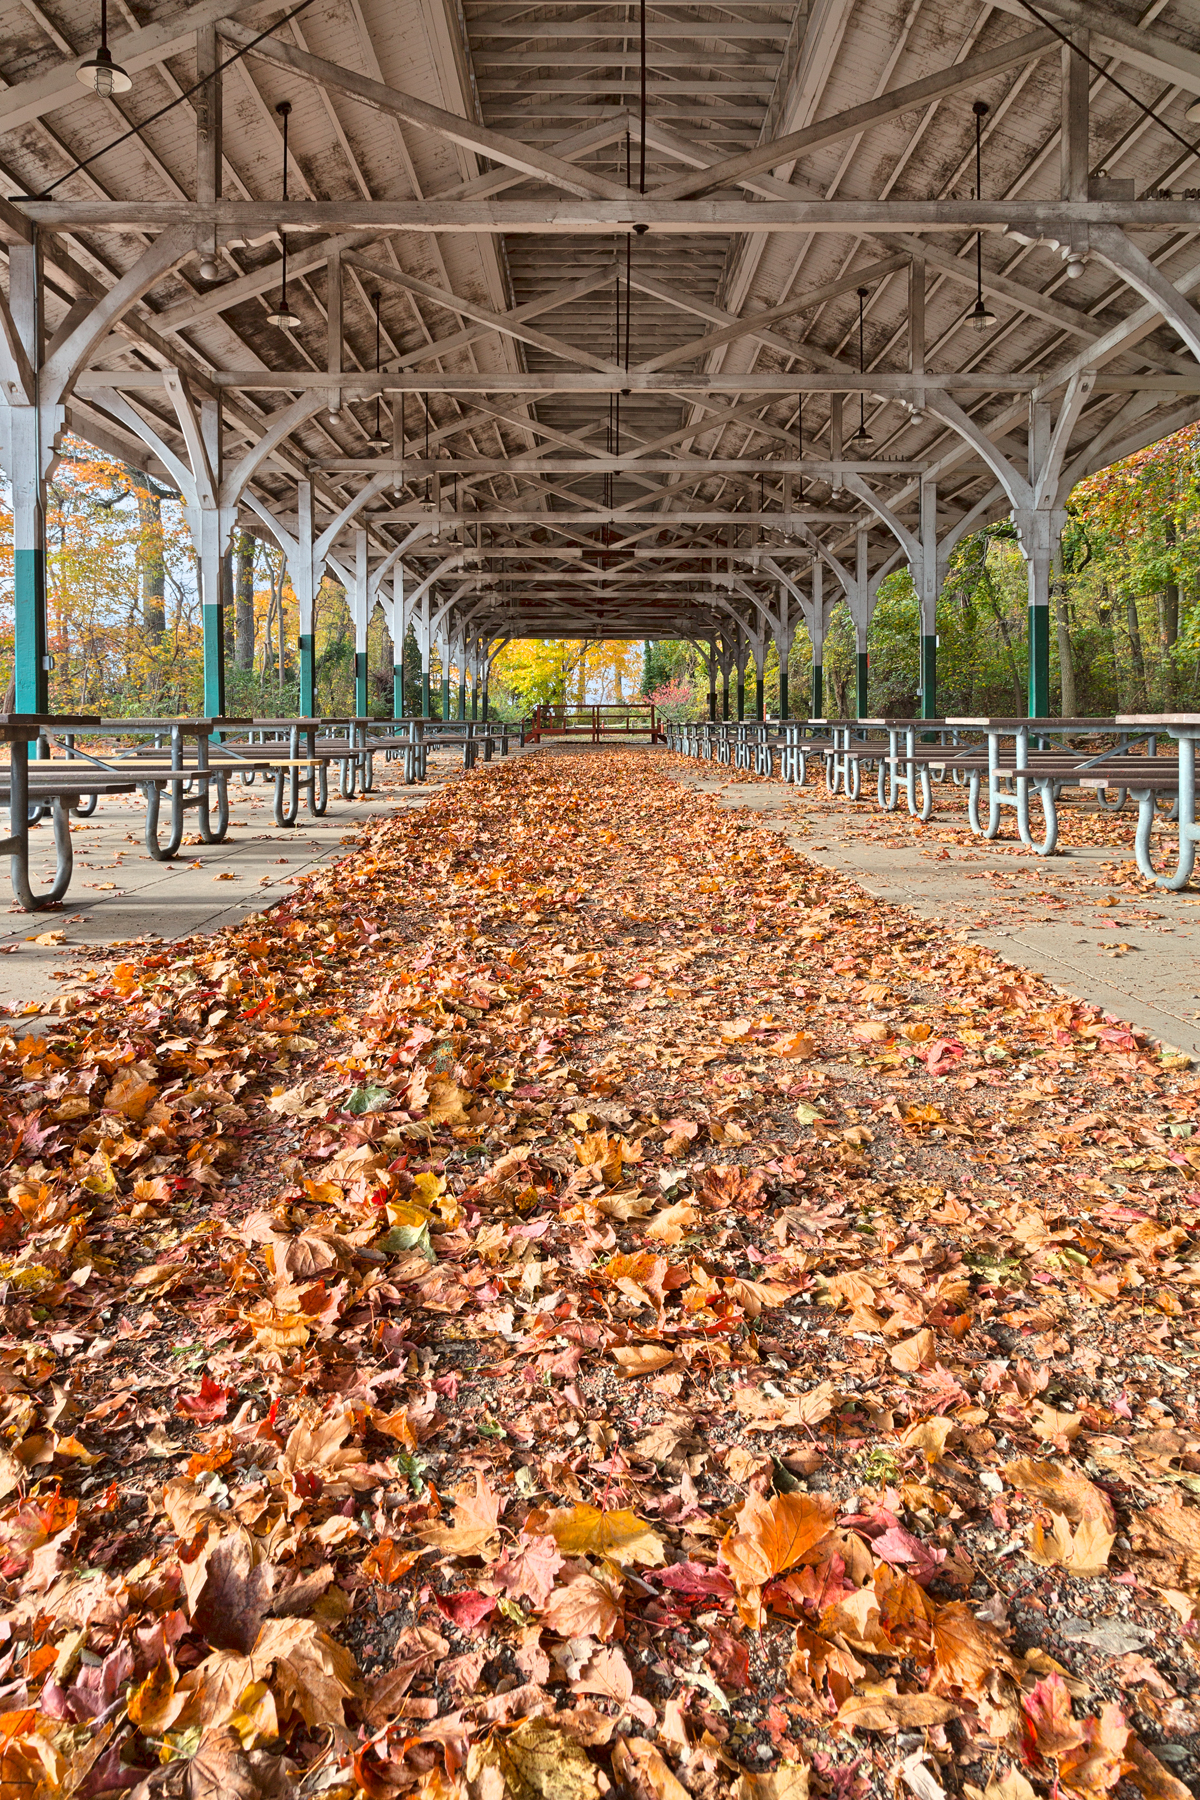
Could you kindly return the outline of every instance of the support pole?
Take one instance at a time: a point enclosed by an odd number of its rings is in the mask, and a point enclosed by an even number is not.
[[[708,675],[708,718],[710,722],[715,722],[717,718],[717,658],[716,641],[714,637],[709,642]]]
[[[45,476],[52,447],[41,444],[42,421],[34,392],[26,404],[12,404],[8,413],[8,472],[11,479],[14,521],[14,657],[15,709],[20,712],[48,711],[48,654],[45,561]],[[41,261],[38,249],[25,243],[9,246],[10,304],[16,335],[33,370],[41,364]]]
[[[312,488],[308,481],[299,481],[297,489],[297,514],[298,568],[293,573],[293,587],[297,585],[299,675],[299,714],[310,719],[315,713],[315,655],[314,640],[315,574],[313,563],[313,533]]]
[[[856,624],[856,716],[861,719],[869,716],[869,666],[868,627],[866,622]]]
[[[466,702],[467,698],[467,679],[466,652],[465,645],[460,648],[458,655],[459,669],[457,716],[459,720],[465,721],[467,714]]]
[[[938,713],[937,635],[936,630],[937,573],[936,511],[937,493],[935,481],[922,480],[920,488],[920,531],[921,552],[918,567],[912,571],[918,590],[921,635],[920,660],[922,705],[922,718],[937,718]]]
[[[442,648],[441,717],[443,721],[449,720],[451,713],[451,688],[449,643],[444,641]]]
[[[399,720],[404,717],[405,651],[407,633],[404,607],[403,588],[404,581],[402,565],[397,561],[393,576],[393,720]]]
[[[1027,565],[1028,599],[1028,712],[1030,717],[1048,717],[1050,712],[1050,581],[1051,563],[1061,527],[1061,514],[1055,517],[1047,507],[1035,507],[1018,525]],[[1049,457],[1052,428],[1051,408],[1043,403],[1032,403],[1029,410],[1028,465],[1031,474],[1042,469]]]
[[[355,533],[354,612],[355,648],[354,659],[355,689],[355,712],[358,717],[367,717],[369,708],[368,677],[368,648],[367,643],[369,623],[368,612],[368,543],[366,530],[360,530]]]
[[[786,659],[781,661],[779,675],[779,708],[781,721],[786,721],[790,718],[788,685],[789,679]]]
[[[203,642],[203,705],[206,716],[219,717],[225,713],[224,600],[222,576],[223,553],[221,508],[216,503],[201,510],[199,551]],[[204,398],[199,405],[200,430],[214,489],[219,490],[222,474],[220,400]]]

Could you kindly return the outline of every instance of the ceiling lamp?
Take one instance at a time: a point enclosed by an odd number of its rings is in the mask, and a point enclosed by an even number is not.
[[[982,284],[982,230],[976,233],[977,296],[975,304],[968,316],[968,323],[981,334],[995,326],[997,319],[984,302]],[[982,121],[990,109],[987,101],[977,100],[973,106],[975,122],[976,200],[981,200],[981,141]]]
[[[115,94],[127,93],[132,87],[132,80],[125,70],[113,61],[107,42],[107,0],[101,0],[101,41],[95,56],[82,64],[76,72],[77,80],[102,98],[109,99]]]
[[[281,329],[294,329],[300,324],[299,318],[289,309],[287,301],[287,240],[285,232],[281,225],[280,235],[282,252],[280,297],[277,309],[268,314],[268,322]],[[288,122],[292,108],[289,101],[284,100],[277,104],[275,110],[282,120],[283,160],[282,185],[282,201],[286,204],[288,197]]]
[[[859,371],[861,377],[864,372],[864,303],[869,294],[869,288],[861,286],[857,289],[858,305],[858,337]],[[860,417],[859,428],[850,441],[864,450],[872,441],[865,427],[865,392],[860,388]]]
[[[368,439],[368,447],[378,450],[386,449],[389,443],[382,430],[380,397],[377,392],[375,408],[375,426],[373,436]],[[375,326],[375,370],[377,377],[380,372],[380,353],[381,335],[380,314],[381,292],[377,289],[372,296]]]

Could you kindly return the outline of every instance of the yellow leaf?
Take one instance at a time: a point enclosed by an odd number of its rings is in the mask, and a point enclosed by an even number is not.
[[[1104,1572],[1116,1535],[1106,1530],[1097,1517],[1085,1519],[1073,1533],[1067,1519],[1061,1513],[1052,1513],[1049,1533],[1038,1520],[1030,1528],[1030,1543],[1027,1553],[1031,1561],[1044,1566],[1062,1566],[1078,1576],[1093,1576]]]
[[[628,1510],[606,1511],[581,1502],[571,1508],[552,1511],[538,1527],[553,1536],[560,1551],[567,1555],[587,1554],[605,1557],[622,1565],[630,1563],[653,1567],[665,1563],[664,1542],[647,1523]],[[534,1529],[527,1520],[525,1530],[527,1535]]]
[[[512,1800],[596,1800],[600,1793],[599,1772],[580,1743],[543,1717],[526,1718],[509,1735],[493,1737],[485,1744],[472,1746],[465,1769],[473,1791],[488,1793],[501,1791]],[[500,1775],[503,1786],[498,1790],[479,1778],[488,1769]]]

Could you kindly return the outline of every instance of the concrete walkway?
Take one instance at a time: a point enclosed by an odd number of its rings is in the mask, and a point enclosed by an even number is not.
[[[1114,817],[1088,808],[1063,834],[1083,837],[1090,831],[1111,841],[1073,844],[1053,857],[1041,858],[1012,839],[988,844],[970,834],[963,815],[945,808],[922,826],[905,812],[882,815],[871,796],[853,805],[827,796],[819,769],[799,791],[777,781],[755,780],[670,755],[671,776],[719,797],[724,805],[753,812],[807,857],[849,874],[871,894],[945,923],[947,931],[988,945],[1013,962],[1039,972],[1064,989],[1145,1030],[1164,1044],[1200,1058],[1200,892],[1177,894],[1146,888],[1132,859],[1133,811]]]
[[[327,813],[315,820],[302,808],[295,828],[279,828],[273,822],[273,789],[257,781],[251,788],[230,782],[230,829],[224,844],[203,845],[192,830],[173,862],[155,862],[143,847],[145,812],[141,796],[105,798],[92,818],[71,821],[76,870],[64,905],[31,915],[11,904],[0,915],[0,1007],[10,1012],[43,1007],[111,953],[139,942],[172,941],[235,924],[252,912],[277,902],[306,870],[344,854],[367,820],[426,805],[439,787],[462,772],[459,752],[432,758],[426,786],[404,787],[397,766],[376,760],[376,789],[369,797],[341,800],[331,771]],[[34,888],[47,887],[54,872],[54,846],[48,822],[31,832]],[[164,799],[161,836],[165,836],[167,805]]]

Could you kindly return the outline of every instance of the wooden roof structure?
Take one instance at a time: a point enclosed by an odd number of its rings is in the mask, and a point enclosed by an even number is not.
[[[0,0],[0,237],[11,272],[0,361],[12,474],[29,414],[43,465],[67,428],[179,485],[195,512],[215,519],[201,566],[239,518],[299,543],[307,517],[337,567],[404,569],[405,592],[430,595],[436,628],[464,643],[532,635],[737,637],[782,640],[801,615],[819,635],[833,594],[846,592],[863,636],[880,573],[907,559],[930,621],[939,568],[963,529],[1011,511],[1030,561],[1033,606],[1073,481],[1200,416],[1200,201],[1195,190],[1200,92],[1200,0],[726,0],[248,0],[113,0],[108,43],[131,88],[105,98],[78,79],[99,38],[97,0]]]

